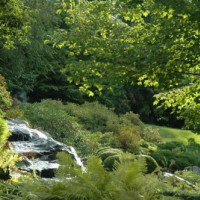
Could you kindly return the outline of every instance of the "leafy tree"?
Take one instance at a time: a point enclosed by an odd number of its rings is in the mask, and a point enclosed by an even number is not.
[[[100,92],[103,87],[108,87],[112,82],[128,81],[129,83],[142,82],[146,85],[164,86],[169,88],[175,84],[179,84],[185,74],[194,72],[194,70],[198,70],[198,59],[199,55],[197,46],[199,37],[198,28],[198,23],[194,20],[189,19],[190,13],[187,14],[178,12],[174,9],[152,0],[148,1],[144,0],[139,3],[134,3],[131,1],[107,1],[80,1],[77,3],[74,1],[67,2],[63,1],[62,8],[57,11],[66,17],[65,20],[68,29],[59,29],[54,36],[54,46],[61,48],[67,48],[67,54],[69,58],[64,71],[70,73],[69,81],[73,80],[77,83],[83,82],[82,90],[86,90],[91,86],[97,88]],[[193,4],[188,2],[187,6],[193,7]],[[84,7],[85,12],[81,12]],[[129,3],[133,3],[132,7]]]
[[[161,93],[155,97],[157,97],[157,99],[154,103],[156,106],[157,104],[159,108],[165,109],[172,108],[172,113],[178,113],[178,118],[184,120],[185,124],[185,128],[192,129],[198,132],[200,131],[200,116],[199,111],[200,103],[199,99],[200,95],[199,91],[199,86],[196,82],[196,84],[191,84],[191,85],[178,88],[172,90],[164,93]]]
[[[154,86],[166,91],[175,88],[173,92],[177,96],[181,94],[184,99],[182,102],[177,98],[170,96],[172,101],[176,102],[177,107],[183,107],[190,112],[190,108],[186,108],[185,104],[198,104],[199,94],[199,78],[200,74],[199,69],[199,42],[200,36],[198,16],[199,16],[200,5],[199,1],[171,1],[167,3],[164,1],[149,0],[133,1],[129,0],[101,1],[66,1],[62,0],[57,13],[65,16],[64,21],[66,25],[67,29],[58,29],[53,36],[53,45],[58,48],[66,49],[67,59],[66,66],[62,71],[68,75],[68,81],[72,81],[77,84],[81,84],[80,90],[88,93],[89,96],[93,96],[95,91],[101,94],[104,88],[112,90],[113,85],[124,82],[131,84],[143,84],[146,86]],[[186,119],[185,115],[181,115],[181,119]],[[189,100],[192,94],[194,100]],[[177,92],[184,89],[184,93]],[[52,42],[52,39],[45,42]],[[167,95],[164,99],[169,99]]]
[[[24,46],[23,43],[17,43],[16,48],[11,50],[3,49],[0,50],[2,60],[0,62],[0,71],[6,77],[8,87],[10,91],[14,91],[18,89],[23,89],[26,91],[31,91],[35,85],[38,77],[40,75],[46,76],[48,72],[53,70],[52,63],[49,62],[55,51],[52,51],[52,47],[44,46],[43,41],[48,31],[51,31],[52,24],[57,24],[58,18],[54,17],[54,13],[55,11],[52,7],[52,3],[45,1],[41,2],[34,0],[30,1],[24,2],[25,5],[31,9],[31,15],[32,19],[29,30],[29,34],[27,40],[30,42]],[[20,1],[21,3],[24,1]],[[41,7],[43,10],[42,12]]]
[[[0,49],[0,55],[2,59],[0,61],[0,71],[6,79],[8,88],[12,93],[22,89],[28,93],[31,101],[37,101],[46,98],[53,98],[76,102],[83,102],[83,95],[76,86],[68,83],[66,76],[59,71],[63,68],[67,58],[64,49],[60,50],[44,44],[45,38],[53,32],[57,28],[65,27],[65,25],[62,21],[62,16],[56,15],[56,10],[57,8],[54,1],[44,0],[46,1],[31,0],[33,1],[25,1],[24,4],[30,8],[32,20],[30,26],[28,38],[29,43],[25,45],[21,43],[16,43],[15,49]]]
[[[29,31],[30,27],[30,17],[29,8],[25,5],[23,0],[1,0],[0,5],[0,36],[1,34],[0,42],[0,47],[4,47],[8,48],[15,47],[13,46],[19,42],[23,44],[28,42],[27,39],[27,35]]]

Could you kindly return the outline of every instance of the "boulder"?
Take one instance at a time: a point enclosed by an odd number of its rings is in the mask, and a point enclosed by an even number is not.
[[[10,149],[11,149],[16,153],[21,155],[23,159],[18,164],[18,168],[21,170],[30,171],[28,172],[36,171],[36,173],[42,177],[50,178],[54,176],[54,172],[59,166],[56,159],[56,153],[63,151],[69,153],[75,160],[80,167],[85,170],[83,165],[74,148],[62,143],[55,140],[46,132],[36,129],[32,129],[27,122],[15,119],[9,119],[8,121],[9,131],[12,133],[8,140]]]
[[[200,168],[196,166],[189,166],[187,167],[183,170],[195,172],[197,175],[200,175]]]

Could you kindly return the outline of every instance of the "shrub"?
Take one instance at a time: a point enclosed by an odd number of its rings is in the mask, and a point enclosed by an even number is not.
[[[105,136],[102,135],[101,138],[100,143],[117,148],[121,148],[127,151],[134,153],[138,153],[140,150],[139,146],[139,142],[141,138],[140,135],[144,129],[144,125],[137,114],[130,112],[120,116],[116,115],[113,111],[100,104],[96,102],[91,103],[87,102],[81,105],[77,105],[72,103],[70,103],[64,107],[65,111],[70,115],[77,118],[79,123],[85,128],[94,132],[99,131],[105,134]],[[159,139],[155,132],[149,128],[147,135],[147,130],[142,134],[151,141],[157,142]],[[151,134],[153,136],[148,136]]]
[[[0,114],[2,114],[2,112],[7,110],[10,106],[11,108],[12,103],[11,96],[10,98],[10,94],[6,89],[6,85],[4,77],[0,74]]]
[[[22,120],[25,120],[24,113],[23,111],[18,108],[14,107],[6,111],[6,115],[5,116],[6,118],[10,118]]]
[[[73,146],[78,150],[78,154],[81,156],[87,156],[96,152],[101,146],[100,142],[100,138],[102,134],[103,133],[98,132],[96,133],[92,133],[86,130],[87,131],[79,131],[73,134],[73,138],[70,139],[70,141],[67,137],[66,142],[67,143]]]
[[[118,117],[113,111],[102,105],[97,102],[93,102],[91,103],[87,102],[81,105],[77,105],[72,103],[70,103],[65,107],[65,111],[70,115],[76,117],[77,117],[78,121],[87,129],[96,132],[100,131],[101,132],[117,132],[119,124]]]
[[[115,134],[112,132],[107,132],[100,135],[100,143],[104,146],[111,146],[113,138]]]
[[[150,127],[144,127],[140,134],[141,138],[143,138],[145,141],[153,143],[160,143],[162,139],[159,133],[159,130],[157,129],[153,129]]]
[[[195,154],[187,152],[183,152],[179,150],[173,150],[175,151],[168,150],[164,150],[160,149],[162,150],[157,150],[157,151],[150,154],[158,163],[160,166],[169,168],[173,170],[183,170],[185,167],[193,165],[198,166],[200,165],[200,160]]]
[[[7,140],[10,134],[10,132],[8,130],[6,121],[2,119],[1,115],[0,118],[0,180],[1,178],[5,179],[7,177],[8,179],[8,168],[10,168],[14,167],[15,163],[15,162],[19,160],[19,158],[16,154],[15,156],[8,147]]]
[[[134,127],[129,126],[125,126],[119,129],[119,134],[115,134],[115,136],[112,142],[113,146],[117,148],[121,148],[132,153],[138,153],[140,150],[139,144],[140,138],[140,136],[137,131],[136,131]]]
[[[48,132],[55,138],[60,140],[62,138],[70,138],[75,132],[79,130],[80,127],[76,121],[74,117],[69,116],[64,110],[63,108],[63,104],[59,101],[51,100],[44,100],[40,103],[36,103],[32,104],[27,103],[22,105],[21,108],[24,112],[24,116],[29,120],[34,127],[39,127]]]
[[[122,124],[129,126],[134,126],[143,127],[144,125],[144,123],[139,119],[139,115],[137,114],[132,113],[134,112],[128,112],[125,114],[120,116],[121,125]]]
[[[158,146],[159,149],[164,149],[171,150],[179,148],[181,150],[185,149],[185,145],[183,143],[175,141],[171,141],[173,142],[168,142],[160,144]]]
[[[185,128],[196,131],[196,132],[200,132],[200,114],[199,116],[200,104],[198,103],[191,103],[190,105],[183,107],[186,109],[182,109],[180,113],[179,111],[180,115],[179,118],[183,120],[184,120]]]
[[[156,152],[154,152],[151,154],[157,161],[162,167],[168,167],[174,170],[181,170],[188,166],[199,166],[200,164],[200,145],[194,142],[196,141],[189,139],[189,141],[188,145],[184,145],[183,143],[179,142],[169,142],[161,144],[158,145],[158,148]]]

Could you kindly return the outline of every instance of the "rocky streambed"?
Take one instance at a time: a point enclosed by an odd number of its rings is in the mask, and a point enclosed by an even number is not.
[[[23,160],[18,163],[18,168],[21,170],[27,171],[29,172],[36,171],[36,173],[42,177],[49,178],[54,177],[55,170],[58,169],[59,165],[56,159],[56,153],[63,151],[70,154],[81,168],[85,170],[84,166],[73,147],[67,145],[62,143],[55,140],[46,132],[36,129],[32,129],[27,122],[15,119],[10,119],[8,121],[9,131],[13,134],[9,138],[9,147],[16,153],[21,155]]]

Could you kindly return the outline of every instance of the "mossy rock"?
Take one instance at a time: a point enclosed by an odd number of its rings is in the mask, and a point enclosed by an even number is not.
[[[133,157],[138,158],[145,158],[146,163],[147,167],[147,173],[158,172],[160,171],[160,168],[158,164],[154,158],[148,155],[136,155]]]
[[[115,161],[118,161],[119,163],[119,157],[121,156],[117,155],[113,155],[108,157],[104,160],[103,164],[106,169],[110,171],[112,171],[114,169],[114,165]]]
[[[103,161],[110,156],[117,155],[119,155],[123,153],[122,150],[118,149],[111,148],[103,150],[96,154],[103,160],[101,161]]]

